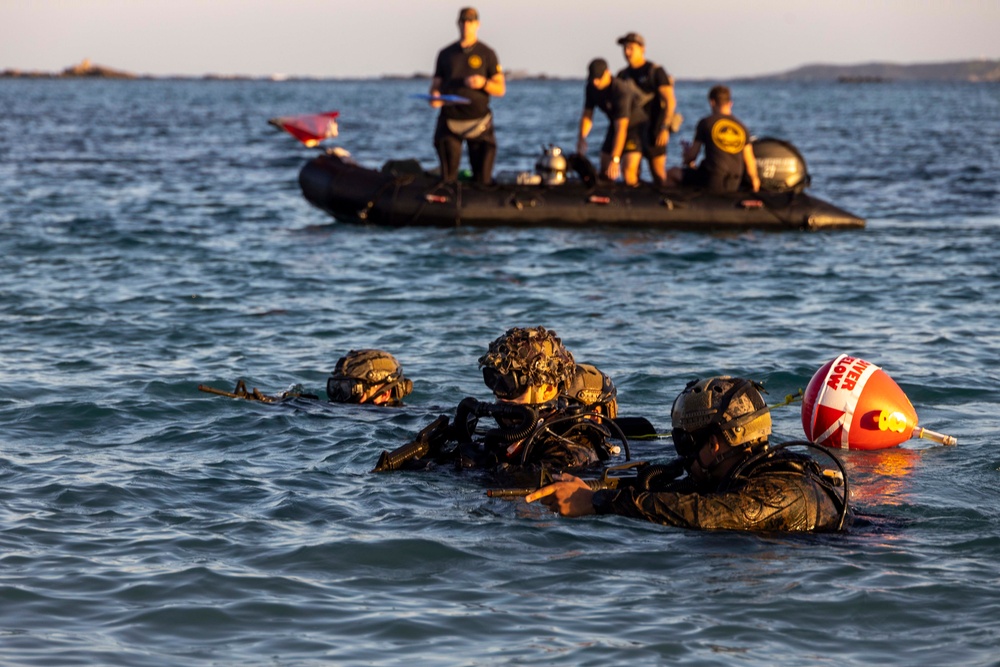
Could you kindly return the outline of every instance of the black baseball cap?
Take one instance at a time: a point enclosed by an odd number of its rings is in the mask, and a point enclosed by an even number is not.
[[[589,80],[594,80],[603,77],[604,73],[608,71],[609,68],[607,62],[603,59],[599,58],[591,61],[588,67]]]
[[[635,43],[644,47],[645,45],[644,39],[641,34],[635,32],[631,32],[617,39],[617,44],[624,46],[629,43]]]
[[[472,7],[466,7],[461,9],[459,15],[458,20],[459,22],[470,21],[478,21],[479,19],[478,11]]]

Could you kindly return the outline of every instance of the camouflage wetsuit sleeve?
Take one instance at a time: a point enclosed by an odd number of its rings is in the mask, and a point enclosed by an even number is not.
[[[694,529],[715,530],[724,529],[762,531],[830,531],[838,529],[839,509],[828,491],[810,475],[792,472],[770,472],[752,477],[741,487],[730,492],[702,494],[672,491],[648,492],[633,488],[596,492],[594,499],[595,510],[600,514],[614,514],[643,519],[665,525]]]

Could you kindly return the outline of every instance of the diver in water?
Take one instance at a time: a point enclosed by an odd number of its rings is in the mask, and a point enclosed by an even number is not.
[[[372,404],[380,406],[398,406],[412,390],[412,381],[403,375],[402,367],[392,354],[378,349],[363,349],[350,351],[338,360],[335,369],[327,380],[326,390],[329,401],[337,403]]]
[[[390,353],[377,349],[363,349],[350,351],[338,360],[335,369],[327,380],[326,391],[330,403],[367,404],[382,406],[398,406],[402,404],[402,399],[412,391],[412,382],[404,376],[400,364]],[[297,384],[276,395],[265,394],[256,388],[248,390],[244,381],[239,379],[234,390],[230,392],[199,384],[199,390],[223,396],[266,403],[290,405],[300,407],[317,404],[320,400],[318,395],[305,392],[301,385]]]
[[[836,464],[838,470],[823,470],[812,457],[786,449],[790,445],[813,446],[808,443],[769,444],[772,417],[756,383],[745,379],[723,376],[690,382],[678,396],[672,406],[673,442],[679,458],[665,466],[656,466],[655,475],[637,475],[633,483],[594,492],[586,482],[571,475],[556,475],[556,482],[526,496],[528,502],[539,500],[553,511],[572,517],[593,514],[616,514],[684,528],[712,530],[793,531],[837,531],[843,529],[848,513],[848,489],[844,469],[832,454],[823,450]]]
[[[460,403],[451,424],[444,415],[422,432],[417,439],[393,452],[384,452],[375,471],[425,467],[429,462],[451,463],[463,468],[486,469],[500,476],[523,476],[527,472],[536,484],[541,471],[583,471],[601,464],[622,449],[608,440],[620,438],[627,448],[627,441],[610,419],[602,419],[615,410],[613,383],[610,396],[600,390],[591,395],[582,380],[573,398],[563,393],[574,386],[577,368],[572,355],[553,331],[541,327],[515,328],[493,341],[478,361],[486,385],[493,392],[496,402],[482,402],[470,397]],[[487,417],[496,422],[496,428],[477,432],[478,421]]]

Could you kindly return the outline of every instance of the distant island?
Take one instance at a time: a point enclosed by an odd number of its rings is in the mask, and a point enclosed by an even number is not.
[[[25,71],[14,69],[8,69],[0,72],[0,76],[8,78],[99,78],[130,79],[141,78],[134,74],[111,68],[93,64],[90,60],[85,58],[80,64],[70,66],[57,73],[33,71]]]
[[[892,81],[950,81],[973,82],[1000,82],[1000,60],[980,60],[902,65],[890,63],[873,63],[854,65],[832,65],[818,64],[806,65],[783,73],[749,77],[741,77],[740,80],[763,81],[800,81],[862,83],[874,83]]]
[[[729,81],[765,81],[875,83],[902,81],[1000,82],[1000,60],[979,59],[962,61],[903,65],[891,63],[873,63],[853,65],[837,65],[815,64],[807,65],[782,73],[744,77],[732,77]],[[25,71],[14,69],[0,70],[0,78],[45,78],[54,79],[77,78],[130,79],[173,79],[302,81],[307,80],[334,80],[342,77],[305,77],[280,75],[260,76],[208,74],[201,76],[162,76],[140,75],[92,63],[88,58],[79,63],[66,68],[60,72]],[[508,80],[559,80],[568,78],[541,74],[531,74],[523,70],[508,71]],[[430,79],[430,73],[417,72],[409,75],[388,74],[377,78],[391,80],[417,80]]]

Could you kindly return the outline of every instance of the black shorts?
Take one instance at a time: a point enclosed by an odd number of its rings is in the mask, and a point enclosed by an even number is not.
[[[622,153],[639,152],[643,150],[643,140],[640,131],[641,126],[628,125],[625,145]],[[601,153],[612,154],[614,148],[615,130],[613,122],[609,127],[601,149]]]
[[[662,128],[662,124],[656,123],[644,123],[638,127],[642,141],[642,153],[645,158],[650,159],[661,156],[667,155],[667,145],[661,146],[656,145],[657,136]]]

